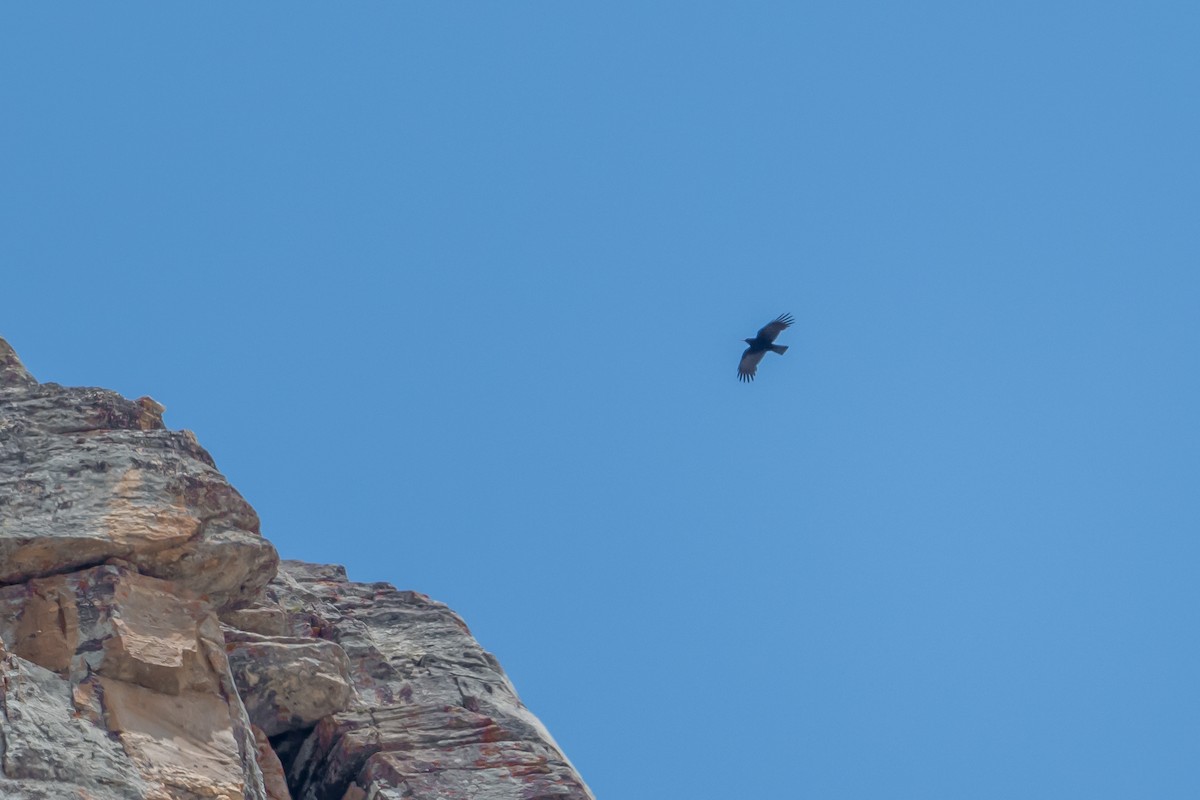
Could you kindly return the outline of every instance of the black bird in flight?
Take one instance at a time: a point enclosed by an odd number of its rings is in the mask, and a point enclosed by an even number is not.
[[[785,353],[788,347],[784,345],[777,345],[773,344],[778,335],[795,321],[790,314],[785,313],[763,327],[754,338],[748,338],[744,340],[750,345],[743,353],[738,368],[738,379],[747,382],[754,380],[758,365],[768,350],[780,354]]]

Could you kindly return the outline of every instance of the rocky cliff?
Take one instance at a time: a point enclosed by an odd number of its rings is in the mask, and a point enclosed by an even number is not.
[[[461,619],[440,602],[385,584],[352,583],[340,567],[279,560],[274,547],[260,536],[257,514],[224,478],[191,432],[166,430],[160,405],[147,397],[132,401],[108,390],[38,383],[0,338],[0,797],[10,800],[283,800],[387,800],[435,798],[542,800],[593,797],[542,724],[523,706],[496,659],[477,644]]]

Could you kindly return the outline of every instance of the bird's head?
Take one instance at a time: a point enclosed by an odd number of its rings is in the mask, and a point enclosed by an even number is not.
[[[755,340],[752,338],[746,338],[742,340],[748,344],[753,344]]]

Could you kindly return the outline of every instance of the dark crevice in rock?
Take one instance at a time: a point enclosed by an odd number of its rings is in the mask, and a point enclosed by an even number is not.
[[[50,571],[26,574],[11,580],[0,580],[0,588],[25,584],[35,581],[92,569],[98,567],[108,565],[113,558],[120,558],[119,554],[115,553],[110,556],[105,556],[76,563],[65,563]]]
[[[269,738],[269,743],[282,764],[284,774],[288,777],[289,789],[297,797],[301,787],[292,783],[293,767],[297,757],[306,739],[313,733],[315,726],[306,729],[290,731]]]

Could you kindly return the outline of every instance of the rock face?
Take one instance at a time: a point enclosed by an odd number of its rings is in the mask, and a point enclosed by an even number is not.
[[[460,618],[430,598],[389,585],[350,583],[342,568],[283,561],[260,535],[257,516],[190,433],[165,430],[161,405],[146,397],[132,402],[108,390],[39,384],[0,338],[0,797],[21,800],[382,800],[445,798],[588,800],[593,796],[543,726],[521,703],[498,663],[475,642]]]
[[[273,547],[260,536],[257,514],[215,468],[212,459],[190,433],[165,430],[160,405],[147,397],[132,402],[109,390],[37,384],[21,365],[6,342],[0,350],[0,584],[21,582],[118,558],[131,562],[142,573],[170,580],[181,589],[207,596],[219,608],[249,600],[272,578],[278,558]]]
[[[3,776],[10,784],[4,797],[265,798],[253,734],[226,659],[220,624],[208,603],[182,595],[169,582],[139,574],[121,566],[106,565],[32,580],[0,589],[0,637],[5,649],[6,695],[0,729],[4,741]]]
[[[356,695],[346,708],[321,719],[290,760],[289,783],[299,789],[295,800],[319,800],[330,797],[362,798],[590,798],[589,791],[538,719],[523,706],[497,661],[474,641],[462,620],[444,605],[414,592],[400,592],[387,583],[365,584],[348,582],[342,568],[286,561],[266,592],[289,614],[295,629],[336,642],[348,657]]]

